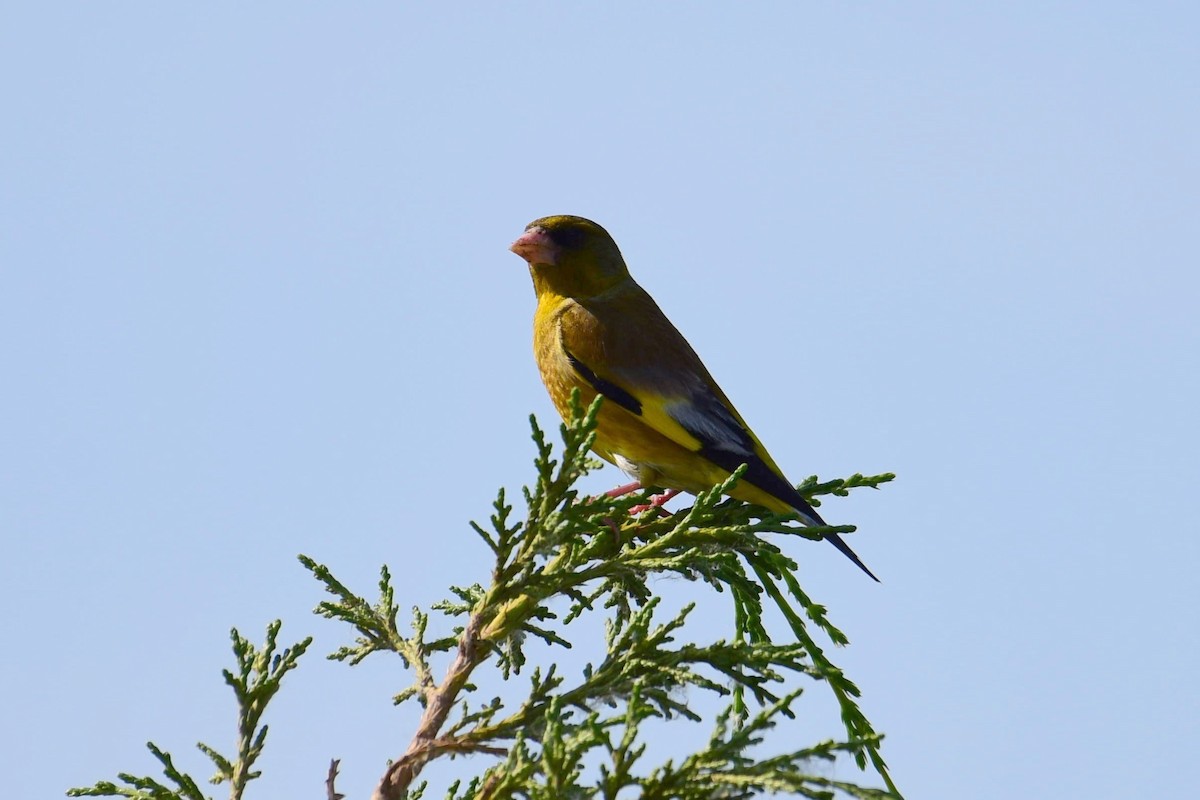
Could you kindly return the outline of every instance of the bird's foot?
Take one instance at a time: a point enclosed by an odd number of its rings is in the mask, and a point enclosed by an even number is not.
[[[662,493],[652,496],[650,503],[632,507],[630,510],[630,515],[637,515],[651,509],[655,510],[662,516],[670,516],[669,512],[662,508],[664,504],[679,494],[681,490],[675,489],[670,489]]]
[[[638,491],[643,488],[640,482],[634,482],[616,487],[605,492],[606,497],[615,498],[623,496],[632,492]]]

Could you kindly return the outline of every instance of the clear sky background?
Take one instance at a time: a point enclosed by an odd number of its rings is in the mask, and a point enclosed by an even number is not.
[[[859,684],[899,786],[912,798],[1184,797],[1200,732],[1196,495],[1200,369],[1200,13],[1194,3],[975,4],[558,4],[68,3],[13,4],[0,15],[0,524],[4,544],[0,732],[6,796],[52,798],[120,771],[155,772],[142,743],[153,738],[199,776],[210,775],[194,741],[232,750],[232,698],[221,681],[231,625],[258,641],[268,620],[284,618],[284,641],[315,634],[314,650],[277,698],[258,797],[319,797],[328,758],[344,758],[341,791],[362,798],[410,734],[416,711],[387,703],[406,677],[390,662],[349,669],[321,660],[348,637],[308,612],[323,596],[294,558],[306,552],[366,592],[383,562],[393,566],[404,605],[443,598],[448,585],[486,579],[487,556],[465,523],[486,517],[498,486],[518,487],[532,477],[526,415],[555,419],[529,353],[532,290],[524,263],[505,249],[531,219],[554,212],[588,215],[612,231],[639,281],[659,300],[792,478],[896,471],[894,485],[825,503],[826,517],[860,526],[851,543],[885,582],[875,586],[828,546],[796,542],[804,582],[855,642],[836,657]],[[811,729],[836,734],[838,720],[814,686]],[[610,467],[588,481],[597,490],[623,479]],[[714,605],[707,625],[727,626],[727,607]],[[457,761],[445,775],[485,767]]]

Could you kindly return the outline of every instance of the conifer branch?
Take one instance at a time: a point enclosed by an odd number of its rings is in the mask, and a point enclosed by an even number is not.
[[[448,800],[584,798],[742,798],[779,792],[806,797],[900,798],[879,751],[881,739],[858,705],[859,689],[830,659],[817,637],[842,646],[849,640],[800,586],[794,562],[781,549],[791,537],[818,538],[831,531],[850,533],[854,527],[800,528],[792,516],[772,514],[727,497],[743,473],[739,470],[675,515],[630,514],[646,495],[585,497],[574,488],[578,479],[599,464],[589,456],[600,400],[583,410],[576,396],[557,451],[532,417],[536,481],[523,489],[524,519],[519,518],[501,490],[487,524],[470,523],[495,560],[489,582],[451,588],[451,596],[431,608],[454,625],[452,635],[429,639],[430,612],[415,608],[402,626],[391,571],[381,568],[375,601],[366,600],[307,555],[299,559],[328,592],[315,613],[350,626],[354,639],[329,656],[353,666],[379,653],[390,653],[412,677],[394,701],[416,700],[422,710],[413,736],[374,788],[375,800],[419,800],[425,791],[421,771],[432,759],[472,754],[486,758],[482,775],[450,786]],[[239,800],[258,773],[254,768],[266,742],[265,709],[312,640],[276,651],[280,622],[269,625],[265,644],[257,648],[233,630],[236,667],[223,673],[239,708],[236,756],[227,757],[201,742],[198,746],[218,768],[213,783],[230,783],[230,798]],[[839,704],[846,737],[763,756],[777,724],[798,714],[804,679],[829,687]],[[135,800],[208,800],[192,777],[176,767],[170,753],[148,744],[162,768],[163,780],[120,773],[119,780],[69,791],[72,796],[126,797]],[[730,597],[733,625],[726,639],[698,633],[690,605],[666,613],[650,582],[664,576],[682,578]],[[706,716],[695,697],[722,698],[708,745],[681,759],[649,765],[642,725],[651,720],[702,721]],[[582,643],[572,626],[595,613],[606,617],[603,648],[578,676],[565,674],[555,663],[531,666],[530,642],[565,649]],[[877,488],[893,475],[856,476],[821,482],[814,476],[798,487],[811,502],[858,488]],[[880,775],[884,789],[828,779],[818,767],[845,755]],[[518,678],[529,683],[525,694],[478,701],[472,675],[486,665],[512,686]],[[764,617],[764,600],[777,607],[790,629],[786,637],[773,636]],[[326,798],[336,800],[337,759],[326,773]]]
[[[237,670],[223,670],[226,683],[233,689],[238,709],[237,755],[232,760],[202,742],[196,745],[218,768],[210,784],[230,783],[230,800],[241,800],[250,781],[261,775],[252,769],[265,745],[268,727],[260,723],[267,706],[279,690],[283,677],[294,668],[312,641],[311,636],[290,647],[276,652],[276,642],[282,623],[278,620],[268,625],[265,643],[258,649],[235,629],[231,631]],[[162,766],[164,775],[171,785],[164,784],[150,777],[119,772],[118,777],[124,785],[102,780],[90,787],[67,790],[67,796],[125,797],[134,800],[207,800],[194,778],[178,769],[169,753],[150,742],[146,746]]]
[[[351,623],[359,632],[357,643],[332,655],[354,664],[376,651],[391,650],[414,668],[415,682],[397,698],[417,697],[425,707],[410,743],[384,774],[374,793],[375,800],[412,800],[411,788],[430,759],[445,755],[488,753],[505,757],[481,778],[452,788],[450,797],[613,797],[623,787],[636,786],[643,797],[709,797],[715,785],[735,797],[783,790],[809,796],[899,797],[878,751],[879,738],[857,705],[858,689],[829,660],[791,604],[798,603],[810,620],[837,645],[848,640],[801,590],[793,574],[796,566],[767,535],[784,534],[819,538],[824,531],[852,532],[853,526],[804,529],[789,516],[772,514],[727,498],[742,469],[673,516],[630,516],[629,510],[647,497],[581,497],[572,486],[596,464],[588,455],[600,400],[583,410],[576,402],[574,417],[559,428],[564,447],[557,454],[533,418],[536,482],[523,490],[526,519],[515,522],[503,491],[497,496],[489,526],[471,525],[495,557],[490,585],[453,589],[455,598],[435,605],[441,613],[466,619],[454,641],[424,642],[426,618],[417,614],[411,635],[393,633],[394,607],[385,570],[380,600],[372,604],[357,597],[311,559],[301,560],[337,599],[320,604],[318,613]],[[528,696],[510,709],[500,698],[471,707],[471,673],[491,661],[508,681],[527,665],[526,641],[539,640],[553,646],[571,646],[570,624],[602,608],[610,612],[605,657],[570,684],[555,666],[532,671]],[[745,755],[781,717],[791,717],[800,690],[782,691],[793,674],[827,682],[841,705],[848,738],[762,760]],[[636,736],[639,723],[650,718],[701,719],[678,692],[682,686],[730,699],[708,751],[640,775],[634,768],[645,750]],[[691,605],[664,623],[652,621],[659,604],[647,581],[667,573],[730,591],[736,625],[733,640],[680,644]],[[850,753],[862,767],[869,761],[889,788],[880,791],[810,775],[804,764]],[[893,477],[889,474],[822,482],[812,477],[799,487],[809,498],[880,485]],[[779,607],[797,640],[792,643],[774,643],[763,620],[763,596]],[[599,749],[610,756],[597,785],[584,787],[582,765],[587,753]],[[440,682],[431,681],[430,655],[454,651]],[[565,615],[550,609],[556,597],[571,601]]]

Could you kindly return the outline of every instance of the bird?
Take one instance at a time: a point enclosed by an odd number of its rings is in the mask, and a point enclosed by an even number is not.
[[[614,238],[599,224],[580,216],[554,215],[533,220],[509,248],[528,263],[536,297],[533,346],[541,377],[559,414],[569,419],[571,393],[577,389],[585,405],[603,395],[592,451],[636,481],[609,494],[649,487],[696,494],[722,482],[744,463],[747,469],[729,495],[775,512],[794,514],[807,526],[828,525],[783,473],[710,374],[690,344],[631,275]],[[873,579],[879,580],[835,531],[822,536]]]

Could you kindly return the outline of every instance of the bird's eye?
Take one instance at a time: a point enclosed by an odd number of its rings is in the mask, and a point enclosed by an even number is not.
[[[585,231],[578,227],[570,226],[549,230],[548,235],[553,242],[561,247],[569,249],[574,249],[583,245],[586,235]]]

